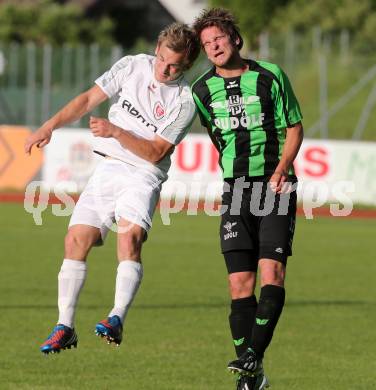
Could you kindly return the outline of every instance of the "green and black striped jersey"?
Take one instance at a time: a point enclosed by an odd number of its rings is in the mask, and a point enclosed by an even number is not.
[[[224,78],[216,74],[215,66],[199,78],[192,86],[192,93],[197,106],[202,125],[208,128],[214,137],[220,149],[220,165],[223,171],[224,178],[234,178],[244,176],[262,176],[272,174],[279,162],[286,135],[286,127],[291,127],[302,119],[300,108],[289,81],[286,75],[277,65],[262,61],[247,60],[250,69],[238,77]]]

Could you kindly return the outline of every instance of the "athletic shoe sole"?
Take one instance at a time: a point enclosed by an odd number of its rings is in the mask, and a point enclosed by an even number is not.
[[[41,352],[48,356],[49,353],[53,354],[56,353],[60,353],[61,350],[71,349],[72,347],[77,348],[78,342],[79,341],[77,341],[73,343],[63,347],[59,348],[54,348],[44,349],[46,350],[41,349]]]
[[[101,324],[97,324],[96,327],[95,332],[96,336],[103,338],[105,338],[107,342],[107,344],[109,344],[113,343],[118,347],[120,346],[121,340],[118,339],[111,336],[110,334],[110,330],[103,325]]]

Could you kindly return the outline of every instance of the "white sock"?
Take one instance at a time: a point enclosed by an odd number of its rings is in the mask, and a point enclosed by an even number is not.
[[[80,292],[84,284],[86,278],[87,268],[86,262],[67,259],[64,259],[61,269],[58,276],[58,300],[59,316],[58,323],[73,328],[76,304],[77,304]]]
[[[119,316],[122,322],[123,323],[129,308],[140,286],[143,274],[143,267],[141,263],[130,260],[124,260],[119,263],[117,271],[115,294],[114,306],[109,315],[109,317],[116,315]]]

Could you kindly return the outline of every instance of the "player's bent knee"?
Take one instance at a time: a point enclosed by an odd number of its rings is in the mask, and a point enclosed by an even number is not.
[[[286,268],[285,264],[279,261],[270,259],[261,259],[259,263],[261,274],[261,286],[267,285],[271,285],[284,286],[284,282],[286,273]]]
[[[125,259],[129,259],[138,260],[140,259],[141,250],[144,236],[144,230],[134,230],[136,231],[131,231],[124,233],[118,235],[118,256],[119,260]]]
[[[90,232],[81,232],[76,229],[69,229],[66,235],[65,240],[65,257],[69,258],[80,259],[84,260],[91,248],[100,237],[100,235],[94,234]]]
[[[229,274],[229,286],[230,292],[232,299],[236,299],[243,298],[253,295],[255,286],[256,278],[256,273],[252,272],[239,272],[235,273]]]

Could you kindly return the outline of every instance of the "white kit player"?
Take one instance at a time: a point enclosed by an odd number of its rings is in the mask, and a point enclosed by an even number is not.
[[[183,77],[183,72],[192,65],[200,50],[199,44],[191,29],[184,24],[174,23],[160,33],[154,57],[147,55],[126,56],[113,65],[111,69],[96,80],[96,85],[72,100],[28,138],[25,144],[25,152],[30,153],[33,146],[43,147],[49,143],[54,130],[77,120],[107,99],[119,95],[118,101],[110,107],[109,120],[90,117],[90,128],[96,139],[94,151],[103,157],[76,204],[65,240],[65,251],[64,260],[58,276],[58,301],[59,317],[57,325],[40,348],[43,353],[53,353],[77,345],[77,335],[74,328],[75,308],[87,274],[86,258],[91,248],[102,243],[108,231],[115,221],[117,228],[117,247],[119,264],[117,270],[114,306],[107,318],[96,325],[95,330],[97,334],[118,345],[121,343],[124,319],[141,282],[143,271],[141,260],[141,247],[151,226],[152,217],[159,198],[162,183],[166,180],[170,162],[170,156],[175,146],[183,139],[195,116],[195,107],[188,84]]]

